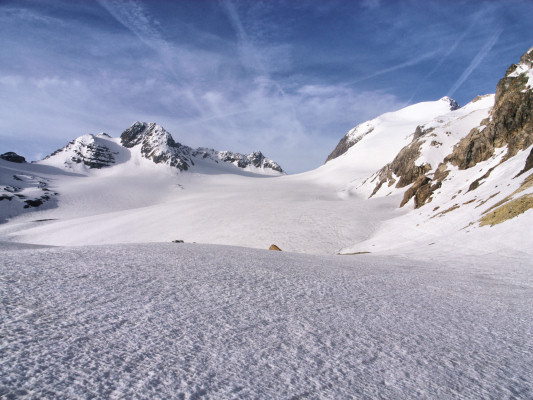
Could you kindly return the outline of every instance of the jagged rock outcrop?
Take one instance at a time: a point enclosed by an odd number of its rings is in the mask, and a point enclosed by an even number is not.
[[[532,74],[533,64],[533,47],[522,56],[518,64],[513,64],[507,71],[505,77],[500,80],[497,86],[495,102],[488,124],[484,130],[474,129],[458,143],[452,154],[445,160],[462,169],[466,169],[490,158],[494,153],[495,148],[500,148],[504,146],[508,146],[507,152],[502,161],[506,160],[533,144],[533,92],[532,88],[533,82]]]
[[[244,169],[251,166],[260,169],[266,170],[270,169],[280,173],[284,173],[283,169],[275,162],[267,158],[259,151],[248,154],[243,154],[226,151],[218,151],[213,149],[203,148],[192,149],[175,141],[169,132],[162,127],[154,123],[139,122],[135,122],[132,126],[124,131],[121,135],[121,142],[124,147],[131,148],[141,145],[140,151],[143,157],[151,160],[156,163],[161,163],[166,164],[184,171],[195,165],[195,159],[204,160],[209,160],[217,163],[221,161],[235,165],[237,167]]]
[[[26,163],[26,161],[24,157],[19,155],[14,152],[7,152],[5,153],[0,155],[0,159],[2,159],[10,162],[19,163]]]
[[[415,163],[420,156],[420,151],[421,145],[427,140],[423,137],[434,130],[431,128],[424,129],[422,126],[418,126],[413,134],[413,141],[401,150],[392,162],[384,166],[378,173],[376,185],[370,197],[374,196],[381,188],[387,182],[389,187],[395,184],[395,188],[402,188],[416,181],[415,185],[408,190],[400,206],[402,206],[419,191],[424,187],[424,195],[419,195],[417,204],[421,205],[432,194],[429,190],[432,187],[430,183],[432,179],[425,177],[425,174],[431,170],[431,165],[424,163],[417,165]]]
[[[506,76],[498,82],[495,103],[490,114],[490,118],[481,122],[481,126],[474,128],[456,144],[451,153],[446,156],[435,171],[431,173],[432,167],[426,164],[416,165],[415,161],[419,158],[421,145],[431,131],[418,126],[414,133],[412,143],[401,150],[392,163],[385,166],[378,174],[378,180],[372,196],[388,181],[389,186],[395,183],[397,188],[413,184],[405,193],[400,206],[404,205],[414,197],[415,208],[419,208],[431,199],[432,194],[439,188],[449,172],[448,164],[452,164],[462,170],[470,168],[494,155],[495,149],[507,146],[507,150],[501,161],[505,161],[533,144],[533,48],[522,56],[519,64],[512,65],[507,71]],[[468,191],[475,190],[489,176],[495,167],[492,167],[469,185]],[[533,167],[533,155],[530,154],[522,171],[517,171],[518,175]],[[431,143],[437,145],[437,141]]]
[[[518,176],[528,171],[533,168],[533,147],[526,160],[526,162],[524,168],[519,172],[517,176]]]
[[[98,135],[87,134],[77,138],[69,143],[64,147],[57,150],[43,160],[49,160],[55,158],[64,157],[64,165],[71,166],[77,164],[81,164],[93,169],[98,169],[111,166],[115,163],[115,157],[118,153],[110,149],[104,142],[99,140],[99,138],[109,138],[109,135],[102,133]]]
[[[222,161],[231,163],[241,168],[247,168],[248,166],[252,166],[258,168],[267,169],[271,169],[280,173],[284,172],[282,168],[275,162],[265,157],[260,151],[256,151],[249,154],[245,155],[239,153],[235,153],[227,151],[218,152],[219,156]]]
[[[243,154],[226,151],[220,151],[204,148],[193,149],[174,140],[171,134],[161,126],[155,123],[135,122],[121,134],[119,143],[108,135],[104,133],[96,135],[84,135],[68,143],[65,147],[58,150],[39,162],[56,166],[61,166],[81,172],[80,168],[73,168],[81,165],[93,170],[111,166],[117,163],[122,163],[133,157],[140,156],[157,164],[164,164],[176,168],[180,171],[187,171],[197,163],[211,163],[216,164],[220,162],[231,164],[239,168],[262,174],[284,173],[283,169],[275,162],[267,158],[259,151],[248,154]]]
[[[175,167],[181,171],[186,171],[194,164],[191,158],[192,149],[179,143],[175,142],[171,135],[162,127],[154,123],[136,122],[120,135],[121,143],[124,147],[131,148],[141,144],[141,155],[157,164],[166,164]]]

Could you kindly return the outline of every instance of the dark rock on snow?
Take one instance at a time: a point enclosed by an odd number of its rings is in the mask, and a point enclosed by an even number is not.
[[[7,161],[17,163],[26,163],[26,159],[22,156],[19,155],[14,152],[7,152],[5,153],[0,155],[0,158]]]

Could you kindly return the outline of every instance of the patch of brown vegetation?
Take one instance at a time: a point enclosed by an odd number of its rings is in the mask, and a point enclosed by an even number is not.
[[[525,212],[533,207],[533,194],[529,193],[509,201],[483,216],[480,220],[480,226],[488,225],[492,226],[499,224],[515,217]]]
[[[531,174],[522,182],[521,186],[512,193],[506,197],[502,200],[498,202],[482,213],[485,214],[498,207],[512,199],[513,196],[533,186],[533,174]],[[494,197],[494,195],[489,198],[489,199],[493,197]]]
[[[429,219],[431,219],[437,217],[441,217],[446,214],[459,208],[460,208],[459,204],[454,204],[453,206],[434,215]]]
[[[486,199],[484,200],[480,200],[480,204],[479,204],[474,208],[478,208],[499,194],[501,193],[499,192],[495,192],[497,193],[494,193]]]

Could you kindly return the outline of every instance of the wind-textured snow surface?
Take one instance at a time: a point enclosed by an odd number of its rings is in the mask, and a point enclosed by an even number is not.
[[[315,399],[532,398],[533,332],[533,284],[529,266],[515,262],[511,268],[494,256],[478,265],[474,258],[444,266],[369,255],[347,256],[316,256],[210,245],[180,244],[140,244],[61,248],[41,248],[11,243],[0,245],[2,256],[0,283],[0,398],[210,398],[239,399],[256,398]]]

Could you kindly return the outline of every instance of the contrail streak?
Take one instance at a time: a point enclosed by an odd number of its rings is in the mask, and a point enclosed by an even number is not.
[[[422,84],[439,69],[442,64],[448,59],[450,55],[464,39],[470,32],[477,23],[480,18],[481,14],[478,14],[474,21],[467,27],[456,41],[450,47],[444,55],[429,73],[419,82],[410,98],[407,103],[410,104],[417,93]]]
[[[344,83],[343,86],[347,86],[367,80],[396,70],[415,65],[423,61],[432,57],[438,53],[437,51],[433,51],[425,54],[417,58],[408,61],[403,63],[397,64],[388,68],[383,69],[365,77]]]
[[[461,86],[468,78],[494,46],[502,32],[502,29],[499,30],[493,34],[474,58],[470,64],[465,70],[449,91],[447,96],[452,97],[453,95]]]

